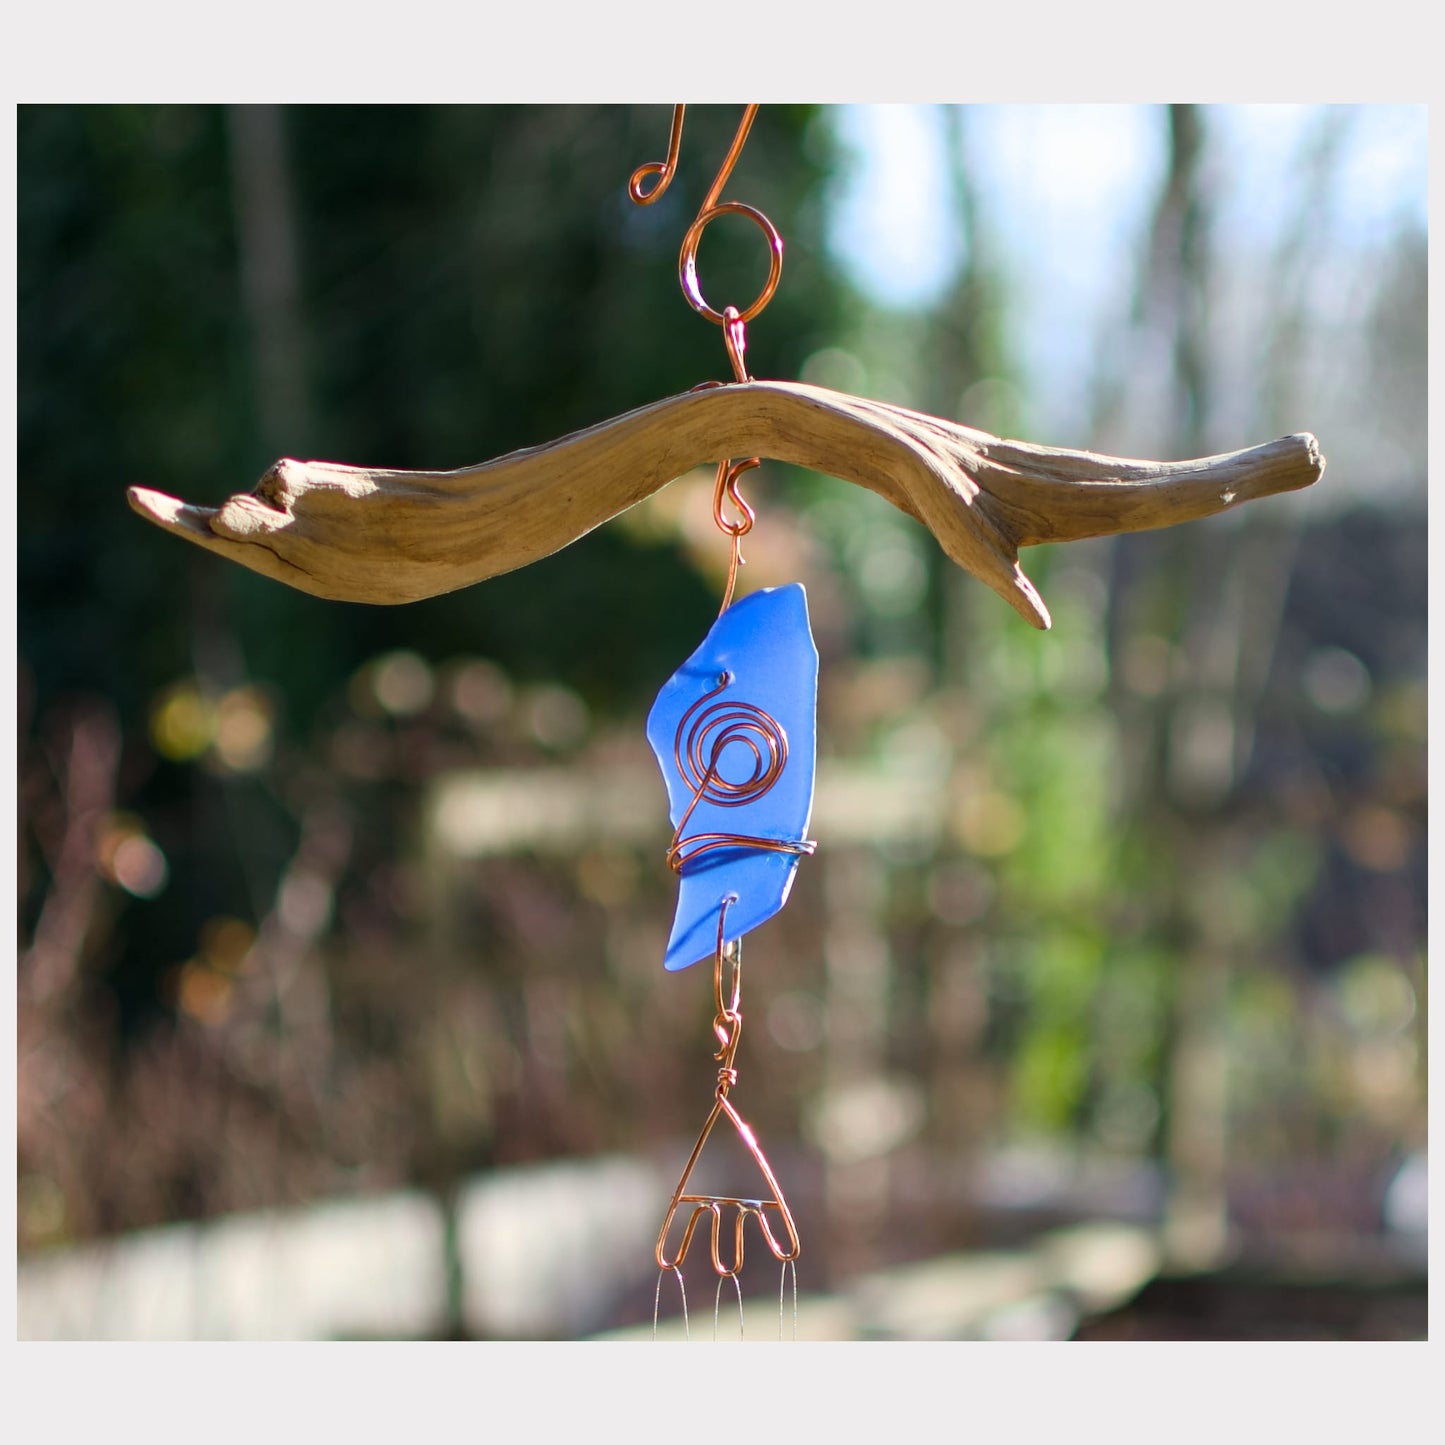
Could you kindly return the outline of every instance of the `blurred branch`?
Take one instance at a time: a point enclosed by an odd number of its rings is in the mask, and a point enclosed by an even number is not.
[[[99,879],[96,863],[96,827],[114,804],[116,772],[120,753],[120,732],[109,705],[96,705],[79,714],[72,725],[63,779],[65,826],[58,853],[53,861],[51,884],[36,925],[31,945],[20,958],[20,983],[34,1001],[42,1004],[63,994],[75,976],[94,911]]]
[[[335,600],[396,604],[446,593],[528,564],[559,550],[696,465],[725,456],[767,456],[838,476],[873,490],[926,526],[953,560],[983,580],[1037,628],[1049,627],[1049,611],[1017,563],[1018,547],[1166,526],[1216,513],[1246,500],[1309,486],[1325,465],[1315,437],[1305,432],[1245,451],[1176,463],[1130,460],[1013,441],[910,410],[797,383],[753,382],[683,393],[542,446],[518,451],[481,466],[450,472],[381,471],[322,462],[278,461],[250,495],[234,495],[218,509],[192,506],[148,489],[131,487],[130,504],[141,515],[178,535],[300,590]]]
[[[238,249],[246,312],[251,334],[258,417],[262,436],[276,446],[279,437],[304,435],[310,421],[307,388],[307,338],[299,310],[299,271],[295,213],[280,106],[259,104],[227,106],[228,135],[231,149]]]
[[[1162,326],[1170,338],[1178,401],[1180,442],[1187,448],[1197,449],[1202,443],[1208,407],[1207,327],[1210,197],[1201,163],[1205,137],[1199,107],[1188,103],[1168,106],[1169,166],[1165,185],[1155,212],[1149,258],[1143,278],[1142,313]]]
[[[261,921],[253,947],[238,969],[242,986],[222,1036],[245,1078],[295,1109],[297,1085],[303,1090],[308,1113],[316,1115],[334,1044],[324,973],[311,955],[333,917],[336,892],[353,850],[353,821],[345,805],[330,801],[315,804],[302,813],[300,842],[279,883],[273,905]],[[275,1031],[272,1047],[259,1055],[250,1050],[248,1030],[269,1011]]]

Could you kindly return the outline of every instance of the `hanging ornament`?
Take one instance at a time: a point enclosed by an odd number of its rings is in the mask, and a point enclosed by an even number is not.
[[[730,1279],[743,1309],[740,1279],[750,1219],[784,1272],[780,1285],[780,1334],[783,1288],[790,1273],[796,1302],[796,1262],[802,1249],[792,1212],[758,1140],[729,1097],[738,1077],[735,1059],[741,1033],[741,947],[743,937],[773,917],[786,903],[800,860],[817,847],[806,835],[813,805],[818,659],[801,584],[765,589],[733,602],[743,540],[756,518],[738,487],[739,476],[759,460],[719,460],[713,500],[713,521],[732,543],[728,577],[719,616],[698,648],[664,685],[648,717],[647,736],[665,779],[674,834],[665,858],[679,879],[677,908],[663,963],[670,972],[713,958],[718,1073],[712,1108],[678,1180],[657,1240],[658,1296],[665,1273],[675,1275],[687,1313],[682,1267],[698,1225],[706,1220],[718,1294]],[[721,326],[736,383],[746,383],[746,323],[763,310],[779,282],[783,250],[781,237],[766,216],[748,205],[718,200],[758,109],[749,105],[721,168],[682,244],[678,274],[689,305]],[[715,311],[702,296],[696,269],[697,244],[710,221],[728,213],[744,214],[760,226],[769,242],[770,274],[763,291],[749,308]],[[699,1193],[688,1186],[716,1124],[727,1119],[760,1174],[761,1191],[751,1195]],[[628,194],[640,204],[651,204],[675,176],[685,107],[675,107],[667,161],[643,166],[632,176]],[[687,1215],[676,1249],[668,1252],[675,1221],[684,1207]],[[659,178],[649,191],[642,184],[653,173]]]
[[[698,1226],[706,1221],[718,1294],[731,1279],[742,1307],[740,1278],[750,1222],[781,1267],[780,1333],[785,1282],[792,1277],[795,1331],[799,1233],[773,1169],[732,1100],[741,1027],[741,942],[784,907],[802,858],[816,849],[807,836],[813,798],[817,664],[803,587],[796,582],[731,601],[755,513],[740,492],[739,477],[767,456],[854,481],[923,523],[952,560],[976,575],[1036,628],[1050,627],[1049,610],[1018,562],[1020,548],[1174,525],[1316,482],[1326,466],[1315,436],[1302,432],[1237,452],[1180,462],[1129,459],[1000,438],[956,422],[798,382],[756,381],[746,372],[746,326],[765,308],[780,281],[784,244],[772,222],[756,208],[720,197],[759,107],[747,106],[729,151],[682,243],[678,276],[689,305],[721,329],[734,380],[713,381],[552,442],[454,472],[396,471],[282,458],[249,494],[235,494],[219,507],[196,506],[140,486],[127,492],[135,511],[176,535],[307,593],[336,600],[396,605],[449,592],[528,564],[562,548],[701,462],[717,461],[713,519],[732,545],[721,615],[695,651],[662,688],[648,718],[647,736],[663,773],[674,832],[665,860],[679,876],[677,907],[663,962],[674,973],[713,957],[717,1078],[712,1108],[678,1181],[657,1241],[658,1307],[664,1275],[677,1279]],[[697,246],[708,224],[725,213],[745,216],[761,229],[768,245],[769,277],[751,306],[714,309],[703,296],[697,273]],[[745,1145],[762,1183],[752,1194],[716,1195],[688,1188],[713,1127],[725,1119]],[[676,175],[685,107],[676,106],[666,160],[639,167],[628,192],[638,205],[656,202]],[[679,1243],[668,1243],[685,1211]]]

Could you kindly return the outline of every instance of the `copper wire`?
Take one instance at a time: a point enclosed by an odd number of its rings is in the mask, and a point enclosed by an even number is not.
[[[757,209],[739,202],[718,200],[742,151],[759,106],[748,104],[733,141],[697,215],[685,235],[679,257],[679,280],[688,303],[707,319],[722,326],[725,345],[736,383],[752,380],[746,369],[746,323],[760,314],[775,292],[781,276],[783,241],[774,224]],[[769,276],[757,299],[743,311],[730,304],[717,312],[703,297],[697,277],[697,249],[705,228],[723,214],[742,214],[761,227],[769,244]],[[726,586],[719,614],[726,611],[732,600],[740,566],[744,563],[739,540],[751,529],[756,514],[736,489],[739,473],[761,464],[756,457],[738,463],[726,458],[719,462],[714,496],[714,521],[731,540],[731,555]],[[675,105],[665,161],[643,164],[629,177],[628,194],[636,204],[650,205],[663,195],[676,175],[686,106]],[[739,523],[729,523],[721,512],[724,495],[733,503],[742,519]],[[656,182],[648,189],[644,182],[655,176]]]
[[[740,989],[741,939],[726,940],[726,917],[738,895],[728,894],[719,908],[714,969],[716,1060],[719,1064],[714,1104],[678,1180],[654,1250],[659,1270],[674,1273],[682,1289],[681,1268],[700,1220],[709,1219],[712,1267],[719,1277],[714,1320],[715,1339],[723,1279],[732,1278],[737,1294],[741,1335],[743,1322],[740,1274],[743,1265],[746,1221],[755,1217],[773,1258],[794,1269],[794,1334],[796,1338],[796,1268],[801,1247],[793,1218],[774,1174],[753,1133],[727,1097],[738,1081],[734,1061],[741,1033]],[[758,800],[774,787],[789,759],[786,732],[773,716],[756,705],[739,700],[714,701],[735,679],[724,671],[716,686],[691,706],[680,720],[674,742],[675,766],[694,794],[675,830],[667,855],[668,866],[680,874],[686,865],[716,848],[741,848],[797,855],[814,853],[817,843],[720,832],[682,836],[686,825],[702,800],[721,807],[740,807]],[[735,383],[746,384],[746,325],[770,302],[780,279],[784,244],[775,226],[756,207],[719,199],[745,142],[759,106],[750,104],[698,213],[684,237],[679,257],[679,282],[691,307],[721,327]],[[742,214],[761,228],[769,245],[769,277],[758,297],[744,310],[731,305],[718,312],[704,298],[697,276],[697,251],[705,227],[724,214]],[[771,1189],[771,1198],[745,1198],[684,1192],[715,1123],[727,1116]],[[740,474],[760,464],[755,458],[719,461],[713,504],[714,523],[731,539],[732,555],[720,615],[731,603],[742,557],[740,541],[753,527],[756,514],[737,489]],[[663,195],[677,173],[685,106],[675,106],[666,160],[641,165],[629,179],[628,193],[636,204],[650,205]],[[722,757],[729,748],[751,757],[751,772],[739,782],[722,775]],[[678,1208],[692,1206],[675,1256],[667,1257],[667,1238]],[[723,1260],[723,1210],[735,1210],[731,1264]],[[776,1215],[787,1235],[785,1246],[774,1232],[769,1214]],[[654,1307],[654,1339],[661,1286],[661,1272]],[[731,989],[724,990],[724,967],[731,967]],[[724,502],[734,509],[735,521],[724,515]]]
[[[738,1078],[734,1062],[741,1032],[741,939],[725,941],[725,922],[729,906],[738,900],[732,893],[724,899],[720,910],[714,972],[714,989],[717,1011],[712,1028],[721,1045],[713,1057],[720,1063],[714,1105],[680,1175],[658,1237],[655,1257],[660,1270],[680,1270],[700,1220],[709,1219],[712,1268],[720,1278],[737,1277],[744,1263],[745,1223],[755,1217],[771,1254],[783,1264],[798,1259],[802,1249],[793,1218],[777,1180],[753,1132],[727,1097]],[[730,1120],[771,1190],[771,1199],[685,1193],[688,1180],[715,1125],[724,1115]],[[679,1247],[673,1258],[667,1256],[667,1237],[677,1211],[682,1204],[692,1206]],[[724,1261],[722,1249],[723,1209],[735,1209],[732,1262]],[[768,1211],[775,1213],[787,1236],[786,1247],[774,1232]],[[724,989],[724,966],[731,967],[731,985]]]
[[[767,305],[776,290],[781,274],[784,241],[769,218],[756,208],[737,201],[720,202],[719,197],[741,153],[759,106],[748,104],[733,141],[697,215],[685,235],[679,257],[679,280],[687,300],[697,312],[716,324],[727,325],[727,308],[719,313],[703,297],[697,277],[697,250],[704,230],[721,215],[732,214],[744,215],[762,229],[769,246],[769,277],[755,302],[739,313],[740,326],[756,317]],[[686,105],[676,105],[674,109],[666,161],[646,163],[631,174],[628,189],[629,196],[636,204],[649,205],[661,198],[676,175]],[[651,189],[644,189],[644,181],[651,176],[658,177]]]
[[[715,524],[731,540],[731,556],[727,580],[718,615],[726,611],[733,598],[739,567],[745,563],[741,550],[741,538],[751,530],[756,519],[756,513],[738,490],[738,479],[742,472],[760,466],[759,458],[753,458],[733,463],[726,459],[719,463],[714,489],[713,515]],[[729,521],[724,515],[723,506],[725,500],[731,503],[738,513],[739,521]]]
[[[676,873],[703,854],[722,848],[742,848],[809,856],[817,850],[813,840],[792,840],[724,832],[700,833],[684,838],[684,829],[701,801],[727,808],[746,806],[765,796],[777,782],[788,761],[787,733],[768,711],[740,699],[711,702],[733,682],[733,674],[724,672],[716,686],[692,704],[680,720],[674,739],[674,762],[679,775],[695,794],[678,823],[666,856],[669,867]],[[742,780],[730,780],[721,773],[723,754],[730,748],[751,758],[751,769]]]
[[[715,482],[713,507],[715,524],[726,534],[739,538],[751,531],[756,519],[756,513],[738,491],[738,480],[742,472],[760,466],[759,458],[752,458],[737,462],[726,461],[720,464]],[[735,507],[740,518],[736,521],[729,521],[722,512],[725,499]]]

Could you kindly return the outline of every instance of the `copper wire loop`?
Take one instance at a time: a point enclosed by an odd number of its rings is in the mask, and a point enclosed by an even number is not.
[[[745,110],[734,139],[697,215],[685,235],[679,257],[679,279],[686,298],[697,312],[716,324],[726,325],[727,311],[714,310],[703,297],[697,277],[697,249],[706,227],[723,214],[742,214],[759,226],[767,239],[769,250],[769,276],[761,293],[750,306],[738,313],[741,325],[760,314],[774,294],[781,276],[783,241],[774,224],[758,209],[736,201],[720,202],[719,197],[739,157],[759,107],[750,103]],[[629,197],[637,204],[648,205],[661,198],[676,174],[686,105],[676,105],[674,109],[666,161],[646,163],[633,172],[628,185]],[[644,189],[644,182],[651,176],[658,177],[651,189]]]
[[[788,753],[786,732],[771,714],[756,705],[740,700],[711,703],[733,681],[731,674],[723,674],[718,684],[690,707],[680,720],[673,744],[676,771],[695,793],[677,826],[666,855],[668,866],[679,874],[690,861],[719,848],[743,848],[810,856],[816,849],[815,841],[781,839],[722,832],[698,833],[684,839],[683,832],[697,806],[704,800],[718,807],[741,807],[759,800],[773,788],[786,765]],[[730,747],[751,755],[751,772],[739,782],[728,779],[720,772],[723,753]]]
[[[774,224],[758,209],[740,202],[725,202],[700,212],[685,235],[679,261],[679,281],[690,305],[705,318],[719,325],[725,324],[726,312],[714,309],[703,297],[697,275],[697,251],[703,233],[708,225],[724,214],[745,215],[762,229],[769,246],[769,276],[762,290],[751,305],[739,312],[739,321],[744,325],[762,312],[775,292],[781,276],[784,243]]]

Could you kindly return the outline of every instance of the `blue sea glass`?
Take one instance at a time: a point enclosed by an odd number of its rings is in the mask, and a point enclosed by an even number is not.
[[[674,829],[697,797],[699,776],[711,762],[723,784],[738,790],[739,806],[722,806],[706,793],[687,818],[679,843],[713,833],[802,842],[809,826],[814,792],[818,656],[810,629],[804,588],[796,583],[751,593],[727,608],[699,647],[661,689],[647,721],[647,737],[663,772]],[[730,844],[703,851],[682,865],[676,913],[664,961],[672,972],[713,956],[717,945],[719,911],[728,898],[726,940],[739,938],[776,914],[787,900],[801,855]],[[769,787],[754,798],[748,784],[769,766],[773,754],[764,733],[774,726],[786,742],[786,759]]]

